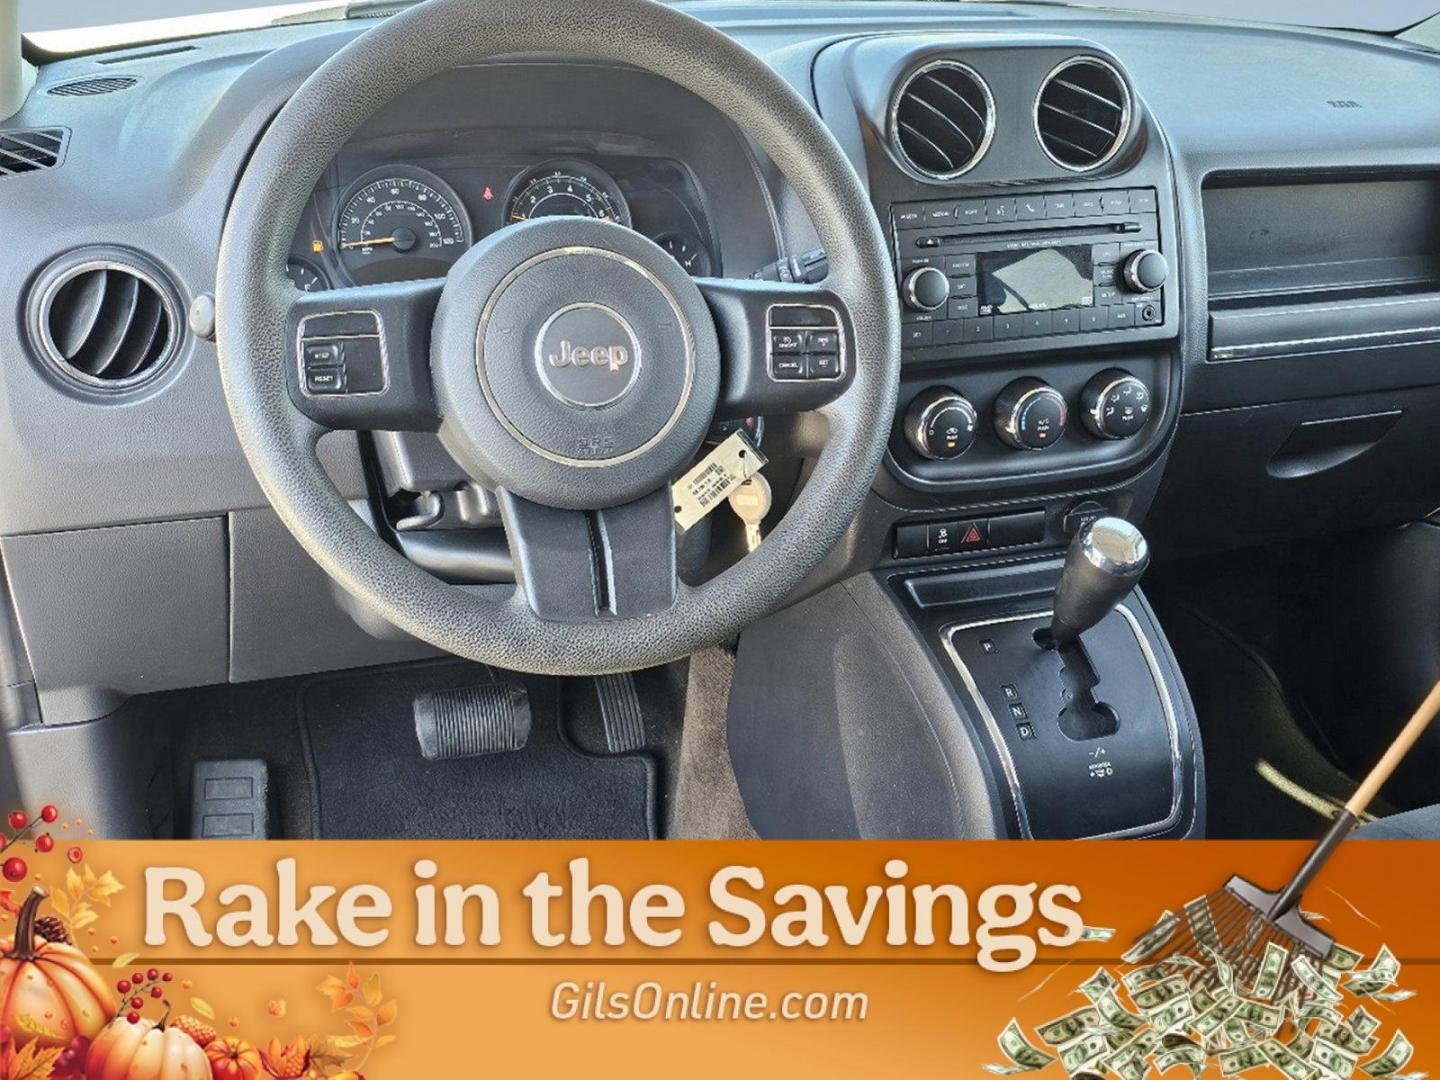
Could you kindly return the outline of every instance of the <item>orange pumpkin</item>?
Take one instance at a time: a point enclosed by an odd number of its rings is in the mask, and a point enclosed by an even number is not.
[[[264,1075],[261,1071],[261,1055],[255,1047],[239,1038],[231,1036],[211,1041],[205,1049],[214,1080],[256,1080]]]
[[[211,1070],[206,1054],[191,1037],[179,1028],[145,1019],[133,1024],[122,1017],[109,1024],[92,1043],[86,1060],[85,1073],[86,1080],[210,1080]]]
[[[77,1036],[93,1039],[116,1011],[116,1003],[109,987],[79,949],[67,944],[51,942],[34,934],[37,907],[46,894],[37,887],[26,901],[18,917],[15,938],[5,944],[0,963],[0,1023],[9,1028],[18,1047],[33,1040],[45,1047],[66,1047]],[[22,1016],[32,1023],[21,1024]]]

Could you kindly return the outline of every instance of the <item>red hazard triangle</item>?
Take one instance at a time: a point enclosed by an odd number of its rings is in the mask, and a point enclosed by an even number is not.
[[[962,544],[967,545],[981,543],[981,536],[976,526],[972,524],[962,539]]]

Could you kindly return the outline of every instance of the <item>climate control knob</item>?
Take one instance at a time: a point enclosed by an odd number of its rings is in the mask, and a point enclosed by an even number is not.
[[[994,425],[999,438],[1014,449],[1043,450],[1060,440],[1066,429],[1068,408],[1064,396],[1056,389],[1037,378],[1025,377],[1008,384],[996,399]]]
[[[907,441],[917,454],[932,460],[952,460],[964,454],[974,442],[978,420],[976,411],[968,400],[949,388],[935,388],[918,395],[908,408],[904,420],[904,433]]]
[[[902,294],[906,306],[915,311],[928,312],[937,310],[945,306],[949,299],[950,285],[948,277],[940,270],[934,267],[928,266],[913,270],[903,279]]]
[[[1168,262],[1159,251],[1152,249],[1143,249],[1133,253],[1125,259],[1121,271],[1122,281],[1128,290],[1138,293],[1146,293],[1151,292],[1163,286],[1168,276]]]
[[[1136,435],[1149,419],[1152,404],[1150,391],[1144,382],[1123,369],[1113,368],[1099,373],[1088,382],[1081,393],[1082,421],[1087,430],[1097,437],[1107,439],[1124,439]]]

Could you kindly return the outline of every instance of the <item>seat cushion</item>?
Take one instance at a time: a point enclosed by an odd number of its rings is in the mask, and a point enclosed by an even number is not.
[[[1391,815],[1359,828],[1354,835],[1361,839],[1440,839],[1440,803],[1402,813]]]

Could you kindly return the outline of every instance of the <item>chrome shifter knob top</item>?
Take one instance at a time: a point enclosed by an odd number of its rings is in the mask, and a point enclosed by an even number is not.
[[[1100,571],[1126,578],[1136,578],[1143,574],[1149,562],[1148,544],[1144,536],[1135,525],[1119,517],[1108,516],[1097,519],[1081,532],[1079,539],[1081,549],[1086,559]]]

